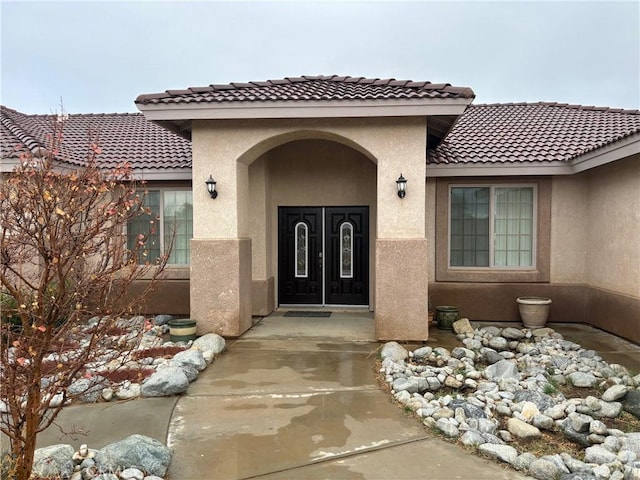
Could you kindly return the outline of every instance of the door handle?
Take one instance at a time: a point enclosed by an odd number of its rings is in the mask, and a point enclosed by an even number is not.
[[[318,267],[321,268],[322,268],[323,264],[323,252],[319,252],[318,255]]]

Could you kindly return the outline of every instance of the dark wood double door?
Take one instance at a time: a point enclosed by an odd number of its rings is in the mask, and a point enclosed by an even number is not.
[[[279,304],[340,305],[369,305],[369,226],[368,207],[279,207]]]

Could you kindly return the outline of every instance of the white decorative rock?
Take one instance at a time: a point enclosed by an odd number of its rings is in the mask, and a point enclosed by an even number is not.
[[[595,386],[597,380],[595,376],[589,373],[579,372],[574,372],[568,375],[568,379],[573,386],[581,388],[590,388]]]
[[[586,448],[584,460],[587,463],[594,463],[599,465],[612,462],[616,460],[616,454],[603,447],[598,445],[596,445]]]
[[[488,443],[486,443],[479,446],[478,449],[480,452],[493,458],[500,460],[509,464],[513,464],[516,460],[518,456],[517,450],[513,447],[507,445],[503,445]]]
[[[126,400],[136,398],[140,396],[141,392],[141,388],[140,384],[136,383],[127,383],[129,384],[122,385],[115,393],[116,398],[120,400]]]
[[[487,367],[485,371],[485,374],[488,380],[495,381],[505,379],[511,379],[520,380],[520,373],[518,372],[517,367],[514,363],[507,360],[501,360],[496,363]]]
[[[473,329],[468,318],[462,318],[452,323],[452,327],[455,334],[460,334],[473,333]]]
[[[628,387],[624,385],[614,385],[609,388],[602,394],[601,399],[606,402],[613,402],[620,399],[626,395],[628,391]]]
[[[539,410],[536,404],[532,402],[526,401],[522,405],[521,414],[527,422],[531,421],[536,415],[540,414]]]
[[[540,438],[541,434],[540,430],[536,427],[516,418],[510,418],[507,423],[507,427],[509,432],[515,436],[520,438],[527,439],[531,439]]]
[[[381,359],[384,360],[387,358],[389,358],[395,362],[401,362],[405,360],[409,357],[408,351],[402,346],[398,342],[386,342],[381,351]]]
[[[145,477],[144,473],[140,470],[136,468],[127,468],[121,472],[119,477],[123,480],[143,480]]]
[[[225,347],[225,339],[219,335],[212,333],[206,334],[196,339],[193,343],[191,347],[193,349],[199,350],[204,353],[205,352],[211,352],[211,359],[222,352]]]

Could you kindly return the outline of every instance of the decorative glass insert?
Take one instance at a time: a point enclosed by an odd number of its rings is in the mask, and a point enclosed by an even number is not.
[[[298,222],[295,227],[295,278],[304,278],[308,277],[308,229],[307,224],[303,222]]]
[[[535,230],[534,207],[534,186],[466,186],[464,187],[452,187],[450,191],[450,267],[461,267],[529,268],[534,266],[534,238]]]
[[[344,222],[340,228],[340,261],[341,269],[340,274],[341,278],[353,278],[353,225],[349,222]]]

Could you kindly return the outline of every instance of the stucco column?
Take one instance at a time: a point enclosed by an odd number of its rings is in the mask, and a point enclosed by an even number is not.
[[[194,221],[193,238],[191,242],[191,266],[190,303],[191,317],[198,320],[198,334],[214,332],[224,336],[239,336],[251,326],[251,241],[248,237],[248,217],[249,199],[248,166],[237,161],[242,148],[224,140],[224,135],[215,134],[213,127],[193,128],[193,162],[192,173],[193,183]],[[210,174],[217,181],[218,195],[216,199],[210,198],[204,183]]]
[[[403,130],[401,138],[390,139],[391,146],[378,159],[377,192],[376,282],[375,293],[375,307],[376,335],[379,340],[426,340],[428,336],[428,258],[425,223],[426,165],[426,125],[422,123]],[[395,181],[401,173],[407,180],[406,196],[399,199]]]
[[[269,262],[271,228],[268,216],[269,194],[268,195],[269,183],[268,170],[265,163],[265,158],[261,158],[251,164],[249,168],[249,191],[250,197],[249,222],[250,236],[252,240],[252,315],[265,316],[271,313],[275,308],[275,284],[273,275],[270,273]]]

